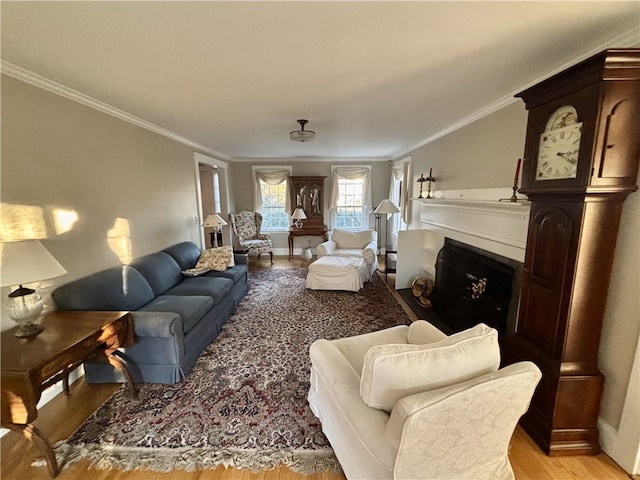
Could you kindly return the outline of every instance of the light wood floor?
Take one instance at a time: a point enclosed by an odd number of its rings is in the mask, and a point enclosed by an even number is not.
[[[513,438],[509,456],[518,480],[571,480],[622,480],[631,478],[606,455],[571,457],[549,457],[543,454],[523,430],[518,427]],[[88,469],[87,462],[79,462],[65,467],[57,478],[61,480],[79,479],[86,480],[296,480],[343,480],[345,476],[334,474],[298,475],[285,468],[254,473],[244,470],[219,468],[197,472],[174,471],[169,473],[143,471],[125,472],[114,470],[104,470]],[[82,422],[106,400],[119,385],[87,385],[82,378],[72,386],[72,395],[68,398],[61,394],[42,408],[35,423],[52,443],[68,437]],[[0,478],[4,480],[44,480],[49,478],[46,468],[30,467],[31,462],[41,456],[39,450],[17,434],[10,432],[0,440],[1,469]],[[274,267],[263,257],[260,262],[252,258],[250,268],[283,268],[292,266],[303,267],[309,264],[297,258],[289,262],[286,257],[274,258]],[[393,283],[393,275],[389,275],[389,282]],[[415,315],[406,307],[410,316]]]

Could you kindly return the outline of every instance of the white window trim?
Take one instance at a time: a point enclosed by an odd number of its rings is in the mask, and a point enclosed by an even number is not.
[[[343,168],[358,168],[367,169],[369,173],[369,183],[368,187],[369,191],[369,198],[371,195],[371,174],[372,166],[369,164],[340,164],[336,165],[331,165],[331,172],[329,193],[331,196],[331,192],[335,170]],[[366,204],[366,198],[365,203],[364,220],[363,229],[366,230],[370,228],[370,214],[374,207],[370,203]],[[336,210],[330,208],[330,222],[333,230],[335,228],[336,222]],[[329,201],[331,204],[331,199]]]
[[[261,165],[252,165],[252,184],[256,184],[255,183],[256,172],[274,170],[287,170],[290,178],[292,176],[293,168],[291,165]],[[274,233],[287,232],[288,228],[284,230],[264,230],[270,233]],[[255,207],[256,201],[255,194],[255,190],[252,188],[254,192],[253,199],[253,203]],[[290,192],[286,193],[290,196]]]

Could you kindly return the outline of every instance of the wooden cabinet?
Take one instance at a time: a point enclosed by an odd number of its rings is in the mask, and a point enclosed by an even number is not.
[[[614,49],[605,51],[517,95],[524,100],[529,111],[521,192],[527,195],[531,204],[518,323],[515,333],[503,338],[503,358],[506,364],[531,359],[544,373],[529,410],[522,419],[522,425],[547,454],[555,455],[599,453],[597,422],[604,378],[598,367],[597,360],[601,331],[622,207],[626,196],[635,191],[640,155],[640,49]],[[552,145],[555,138],[561,146]]]
[[[325,176],[292,176],[291,179],[292,208],[302,208],[307,217],[303,222],[303,229],[311,227],[317,231],[319,227],[326,227],[324,223],[324,211],[323,206],[325,202],[324,193],[324,182]]]

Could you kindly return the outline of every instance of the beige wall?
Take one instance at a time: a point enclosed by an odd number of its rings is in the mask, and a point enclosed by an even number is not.
[[[416,180],[422,172],[427,176],[430,166],[436,179],[435,190],[511,187],[517,159],[523,155],[527,115],[524,103],[517,101],[475,122],[410,153],[413,158],[413,197],[417,197],[419,186]],[[625,202],[616,251],[611,284],[605,316],[599,353],[599,365],[606,378],[601,407],[600,418],[614,428],[618,429],[640,332],[640,303],[637,296],[640,291],[640,193],[635,192]],[[415,202],[411,228],[419,228],[417,210],[419,202]]]
[[[324,185],[325,191],[323,203],[325,222],[331,229],[330,214],[328,208],[328,196],[330,187],[331,165],[347,165],[351,164],[364,165],[371,165],[371,177],[372,203],[374,209],[381,200],[388,198],[390,179],[390,169],[388,161],[378,161],[334,159],[323,161],[315,159],[305,159],[294,158],[290,159],[238,159],[231,163],[231,191],[234,197],[236,210],[253,210],[254,206],[253,191],[252,166],[271,165],[288,165],[292,167],[292,176],[326,176]],[[288,234],[284,232],[280,233],[276,232],[271,234],[273,243],[275,249],[288,249]],[[309,245],[314,247],[323,240],[318,237],[310,237],[306,239],[296,239],[294,244],[296,248]],[[369,219],[371,228],[375,227],[373,215]]]
[[[2,154],[1,200],[3,204],[3,228],[7,227],[7,215],[17,206],[25,207],[46,223],[49,238],[42,242],[67,270],[68,274],[41,285],[45,295],[54,286],[125,261],[127,256],[135,258],[184,240],[200,241],[194,218],[197,212],[193,150],[186,146],[59,96],[3,75],[1,92]],[[72,229],[56,235],[53,217],[57,209],[75,212],[78,218]],[[11,320],[2,315],[2,329],[12,326]]]

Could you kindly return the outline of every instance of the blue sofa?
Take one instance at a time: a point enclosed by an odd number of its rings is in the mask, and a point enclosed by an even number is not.
[[[59,310],[102,310],[131,311],[137,338],[135,345],[120,350],[128,362],[134,381],[172,384],[181,381],[190,371],[199,355],[214,340],[249,289],[247,255],[234,255],[235,265],[222,272],[212,271],[198,277],[186,277],[182,272],[195,266],[202,250],[193,242],[183,242],[159,252],[136,259],[129,265],[119,266],[90,275],[57,288],[51,295]],[[86,379],[90,383],[123,382],[125,378],[109,364],[87,362],[85,366]]]

